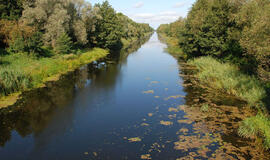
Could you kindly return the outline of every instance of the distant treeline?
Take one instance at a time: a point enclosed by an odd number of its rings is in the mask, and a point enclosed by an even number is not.
[[[161,25],[158,29],[158,32],[165,33],[169,36],[178,38],[180,46],[184,52],[190,57],[206,56],[209,55],[218,59],[232,62],[237,64],[245,71],[249,73],[256,74],[264,81],[270,81],[270,0],[197,0],[188,14],[187,18],[181,18],[174,23]]]
[[[143,37],[147,32],[151,32],[154,30],[147,24],[136,23],[121,13],[117,13],[110,5],[107,1],[93,6],[84,0],[0,0],[0,46],[4,54],[3,47],[10,53],[25,52],[33,53],[42,56],[44,47],[51,49],[56,53],[68,53],[72,52],[73,48],[86,47],[88,48],[97,47],[108,49],[120,49],[122,45],[122,39],[126,40]]]

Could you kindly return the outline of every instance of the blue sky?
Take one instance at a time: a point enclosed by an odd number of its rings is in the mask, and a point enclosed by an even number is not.
[[[180,16],[185,17],[195,0],[143,0],[109,0],[110,3],[116,11],[121,12],[128,16],[137,22],[149,23],[152,27],[157,28],[160,24],[169,23],[174,21],[178,19]],[[101,3],[105,0],[88,0],[91,4],[100,3]]]

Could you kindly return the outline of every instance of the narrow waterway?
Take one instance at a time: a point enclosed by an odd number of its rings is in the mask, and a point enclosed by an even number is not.
[[[212,124],[197,119],[202,117],[200,110],[196,112],[187,106],[189,100],[193,101],[192,95],[194,91],[190,91],[184,83],[184,79],[180,76],[178,61],[165,51],[166,45],[159,41],[157,34],[154,34],[147,43],[143,44],[138,50],[131,53],[122,54],[120,57],[91,64],[65,76],[57,83],[49,83],[46,87],[33,92],[26,93],[25,98],[10,110],[1,113],[0,144],[0,160],[20,160],[89,159],[111,159],[115,160],[126,159],[158,159],[163,160],[180,158],[185,159],[197,158],[202,159],[249,159],[253,157],[252,150],[257,152],[257,149],[243,142],[238,146],[234,142],[235,135],[231,134],[222,137],[223,130],[213,130],[214,123],[219,124],[213,117]],[[234,108],[233,112],[240,115],[244,114]],[[232,107],[227,109],[232,112]],[[241,147],[247,149],[242,151]]]

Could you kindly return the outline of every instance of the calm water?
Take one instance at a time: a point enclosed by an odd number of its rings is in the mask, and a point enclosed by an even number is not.
[[[0,159],[40,160],[69,159],[146,159],[174,159],[186,156],[198,152],[199,148],[203,146],[210,149],[202,150],[206,156],[196,155],[201,159],[207,159],[222,145],[209,129],[204,130],[195,126],[195,121],[188,117],[183,108],[177,106],[186,104],[186,89],[181,85],[184,81],[179,75],[179,65],[176,59],[164,51],[165,45],[158,40],[158,36],[154,34],[149,41],[136,51],[129,54],[124,52],[120,57],[92,64],[66,76],[56,83],[49,83],[47,87],[33,92],[26,93],[25,100],[20,102],[16,108],[1,114],[0,143]],[[183,137],[186,148],[176,143]],[[196,139],[202,139],[203,135],[208,137],[202,142],[197,142]],[[182,136],[189,135],[191,140]],[[231,156],[236,158],[237,154]]]

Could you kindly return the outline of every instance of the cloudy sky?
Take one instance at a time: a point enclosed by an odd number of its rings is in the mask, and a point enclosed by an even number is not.
[[[137,22],[140,22],[149,23],[152,27],[157,28],[160,24],[169,23],[174,21],[178,19],[180,16],[185,17],[195,0],[109,0],[110,3],[116,11],[121,12],[128,16]],[[97,3],[101,3],[105,0],[88,0],[93,4]]]

